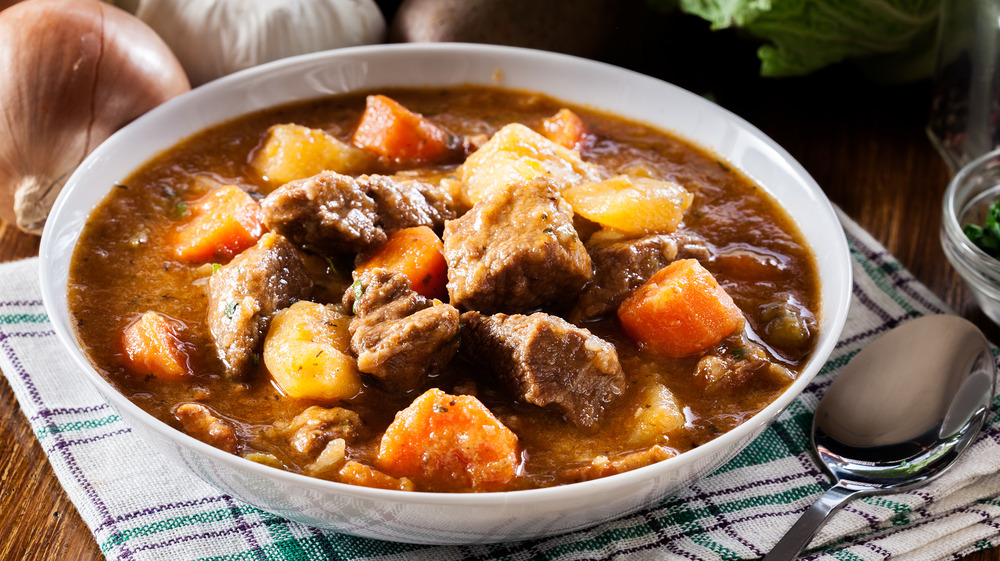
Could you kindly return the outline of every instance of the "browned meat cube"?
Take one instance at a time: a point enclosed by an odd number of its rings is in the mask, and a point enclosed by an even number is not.
[[[777,387],[782,387],[791,383],[796,377],[795,373],[772,359],[762,345],[750,339],[746,331],[742,330],[725,338],[698,360],[692,382],[706,393],[722,393],[738,391],[740,387],[752,379],[756,379],[765,384],[772,384]]]
[[[226,369],[226,375],[232,379],[244,378],[258,360],[258,351],[274,314],[296,300],[306,299],[310,296],[313,285],[295,247],[282,236],[269,232],[259,240],[256,245],[242,252],[212,275],[209,280],[208,325],[219,356]]]
[[[594,272],[593,280],[584,288],[568,316],[571,321],[576,323],[598,317],[616,311],[618,307],[633,291],[644,283],[655,273],[676,259],[691,256],[710,256],[711,252],[706,241],[697,236],[680,231],[669,234],[653,235],[635,239],[619,240],[593,239],[585,244],[593,262]]]
[[[595,479],[629,471],[676,456],[676,452],[672,449],[659,445],[654,445],[647,449],[629,453],[613,459],[605,456],[599,456],[592,459],[590,463],[583,466],[574,466],[559,473],[560,482],[571,483]]]
[[[261,203],[268,227],[302,246],[325,254],[358,253],[378,246],[386,241],[387,234],[406,227],[424,225],[440,230],[445,220],[454,217],[454,209],[451,197],[445,192],[415,180],[397,181],[385,176],[361,176],[356,178],[327,170],[311,177],[290,182],[273,191]]]
[[[415,226],[427,226],[439,233],[446,221],[456,217],[456,206],[451,196],[447,191],[414,179],[405,179],[376,175],[365,175],[357,178],[358,185],[375,201],[378,217],[377,223],[388,233]]]
[[[655,273],[675,259],[677,254],[677,242],[669,235],[655,235],[631,240],[594,243],[588,242],[587,247],[594,266],[594,278],[581,293],[568,318],[575,322],[595,318],[614,311],[631,292],[640,286]]]
[[[446,222],[444,234],[444,252],[448,265],[448,291],[451,303],[457,307],[488,313],[501,312],[511,313],[528,311],[543,305],[559,303],[578,292],[592,276],[591,261],[572,223],[572,210],[562,198],[556,185],[546,178],[532,180],[496,188],[459,219]]]
[[[239,443],[235,431],[231,425],[215,416],[209,408],[203,405],[194,403],[182,403],[173,409],[174,416],[180,423],[185,433],[224,451],[231,453],[237,453]]]
[[[452,306],[438,301],[431,301],[413,291],[409,279],[404,275],[382,269],[374,269],[361,275],[355,285],[346,292],[343,301],[344,306],[355,314],[349,326],[352,352],[357,355],[358,370],[375,376],[383,387],[393,391],[408,391],[417,387],[427,376],[441,372],[458,351],[459,311]]]
[[[463,334],[462,350],[465,356],[491,371],[516,398],[540,406],[551,406],[576,425],[585,428],[597,423],[604,407],[624,390],[624,376],[615,347],[585,329],[577,327],[561,318],[539,312],[527,316],[499,314],[488,316],[473,311],[462,314]]]
[[[278,426],[279,430],[289,435],[289,440],[293,448],[303,454],[311,455],[316,454],[323,450],[329,442],[339,438],[353,442],[357,437],[363,425],[359,415],[353,411],[339,407],[327,408],[312,405],[285,425]]]

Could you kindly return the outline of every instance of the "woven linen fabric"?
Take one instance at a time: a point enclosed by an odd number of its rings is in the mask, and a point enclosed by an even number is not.
[[[261,511],[224,494],[181,469],[142,442],[85,379],[59,345],[43,307],[38,290],[38,259],[29,259],[0,266],[0,365],[61,483],[107,558],[114,560],[361,560],[537,560],[653,559],[728,560],[757,559],[764,555],[813,501],[831,484],[808,451],[813,409],[837,373],[867,343],[894,326],[921,315],[948,312],[947,307],[856,224],[841,214],[851,249],[855,282],[849,318],[837,348],[815,380],[776,422],[730,462],[688,488],[637,513],[592,528],[549,538],[513,543],[436,547],[382,542],[311,528]],[[804,559],[899,560],[941,560],[1000,545],[1000,424],[995,417],[1000,398],[993,405],[987,427],[959,463],[931,484],[911,492],[855,499],[831,519],[806,552]]]

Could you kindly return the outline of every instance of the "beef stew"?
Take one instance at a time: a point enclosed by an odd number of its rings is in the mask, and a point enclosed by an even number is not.
[[[397,90],[312,101],[263,111],[214,127],[163,153],[116,186],[88,222],[71,264],[70,304],[80,342],[100,372],[124,394],[162,421],[229,452],[282,469],[348,483],[396,489],[450,492],[511,490],[565,484],[633,469],[685,452],[731,429],[763,408],[789,385],[813,350],[820,309],[815,260],[793,223],[765,191],[709,153],[659,130],[531,93],[470,87],[445,90]],[[386,256],[384,249],[420,228],[433,232]],[[235,186],[229,206],[205,203]]]

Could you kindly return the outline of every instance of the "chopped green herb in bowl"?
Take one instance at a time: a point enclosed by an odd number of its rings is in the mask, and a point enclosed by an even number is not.
[[[968,224],[963,227],[963,232],[974,244],[992,257],[1000,259],[1000,198],[990,206],[983,225],[972,224]]]

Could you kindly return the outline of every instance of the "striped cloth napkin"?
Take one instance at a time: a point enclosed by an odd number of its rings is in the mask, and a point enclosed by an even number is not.
[[[440,547],[409,545],[358,538],[308,527],[253,508],[180,471],[140,440],[62,354],[43,308],[37,286],[37,259],[0,265],[0,366],[61,482],[108,560],[267,560],[533,560],[653,559],[726,560],[758,559],[768,551],[801,514],[831,484],[808,452],[812,410],[841,367],[872,339],[895,325],[920,315],[947,312],[946,307],[860,227],[841,214],[852,250],[855,284],[850,317],[836,351],[815,381],[763,435],[721,469],[672,497],[635,514],[593,528],[545,539],[512,543]],[[908,493],[857,499],[835,515],[814,541],[805,559],[898,560],[941,560],[1000,545],[1000,425],[993,410],[988,427],[959,463],[930,485]]]

